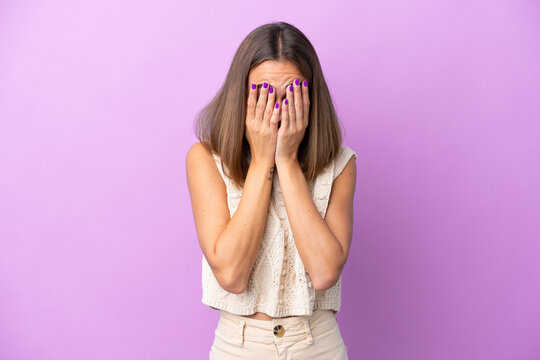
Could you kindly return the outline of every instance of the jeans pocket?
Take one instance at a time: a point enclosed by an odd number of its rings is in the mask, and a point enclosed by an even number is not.
[[[234,345],[232,346],[242,347],[242,338],[236,337],[238,336],[233,336],[236,334],[232,334],[228,335],[227,334],[220,331],[216,331],[215,334],[215,338],[214,343],[219,342],[225,343],[227,345]]]

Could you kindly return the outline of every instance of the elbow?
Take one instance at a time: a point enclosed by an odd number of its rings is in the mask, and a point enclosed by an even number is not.
[[[243,283],[230,283],[225,290],[231,293],[236,294],[241,294],[245,292],[247,288],[247,285]]]
[[[335,262],[326,264],[323,267],[322,271],[317,272],[312,278],[313,286],[315,290],[322,291],[326,290],[336,285],[336,283],[340,280],[341,274],[347,260],[348,254]]]
[[[328,289],[334,286],[338,281],[340,277],[341,272],[337,271],[333,272],[328,272],[324,274],[320,274],[316,277],[312,279],[313,286],[315,290],[319,291],[323,291]]]
[[[227,275],[216,276],[216,280],[217,279],[220,285],[225,291],[235,294],[240,294],[246,291],[247,287],[247,281],[243,281],[240,277],[230,274],[225,274]]]
[[[341,276],[341,272],[343,268],[342,264],[335,269],[328,270],[318,274],[311,279],[315,290],[322,291],[329,289],[336,284]]]

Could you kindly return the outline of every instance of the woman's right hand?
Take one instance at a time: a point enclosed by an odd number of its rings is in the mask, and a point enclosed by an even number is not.
[[[281,109],[279,103],[275,103],[276,90],[264,82],[257,99],[258,88],[255,83],[250,85],[247,103],[246,128],[245,132],[247,140],[250,146],[251,154],[251,161],[262,161],[274,164],[278,129],[278,123]]]

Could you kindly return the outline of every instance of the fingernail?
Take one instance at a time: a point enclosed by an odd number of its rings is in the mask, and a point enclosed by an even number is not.
[[[303,87],[307,87],[307,81],[304,81],[303,85],[305,86]]]
[[[266,82],[265,81],[263,85],[265,89],[268,87],[268,83]]]
[[[279,103],[276,103],[275,106],[276,109],[279,108]]]
[[[290,85],[289,89],[292,93],[293,89],[293,87],[294,86]]]
[[[288,103],[288,99],[284,99],[286,100],[284,102],[286,106]]]
[[[269,93],[273,93],[273,87],[270,87],[269,92]]]
[[[252,89],[256,89],[256,84],[252,83],[251,87]]]
[[[295,81],[295,85],[299,85],[299,79],[296,79]]]

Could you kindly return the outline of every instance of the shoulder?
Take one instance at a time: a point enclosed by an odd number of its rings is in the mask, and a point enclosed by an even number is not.
[[[349,147],[342,145],[340,150],[334,160],[334,171],[333,178],[336,179],[341,173],[345,172],[352,176],[351,172],[355,174],[356,172],[356,163],[355,161],[358,157],[356,152]]]
[[[216,165],[216,160],[212,152],[208,149],[200,142],[195,142],[190,148],[187,153],[185,161],[186,173],[188,180],[188,182],[193,181],[206,183],[208,185],[225,185],[221,176],[218,168]]]
[[[190,148],[187,153],[186,158],[186,165],[191,164],[192,165],[200,161],[206,162],[210,162],[210,160],[214,161],[211,153],[204,146],[201,142],[195,142]]]
[[[331,220],[337,212],[338,217],[343,217],[347,213],[353,210],[352,209],[353,200],[356,186],[356,161],[357,157],[356,152],[347,146],[343,146],[334,161],[334,178],[331,189],[330,194],[327,217]],[[350,214],[346,216],[350,218]]]

